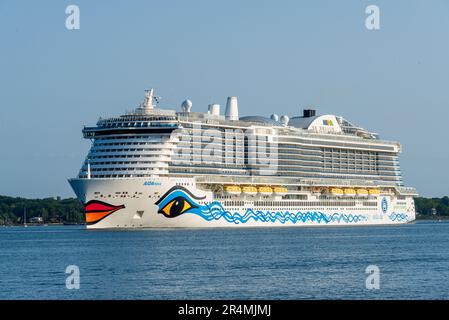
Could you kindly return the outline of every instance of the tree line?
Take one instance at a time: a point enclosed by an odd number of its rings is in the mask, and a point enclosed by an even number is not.
[[[65,222],[72,223],[81,223],[85,221],[83,207],[81,203],[75,198],[62,199],[59,197],[55,198],[35,199],[29,199],[17,197],[0,196],[0,225],[11,224],[19,224],[23,223],[24,212],[26,211],[27,221],[34,217],[42,217],[44,223],[61,223]],[[449,217],[449,197],[445,196],[441,198],[432,198],[416,197],[415,200],[416,211],[419,217],[425,218],[436,215]]]
[[[441,198],[433,198],[415,197],[415,203],[416,211],[419,216],[428,217],[435,215],[440,216],[445,216],[449,217],[449,196],[445,196]]]
[[[17,224],[23,224],[24,213],[26,210],[26,215],[27,221],[34,217],[42,217],[44,223],[61,223],[65,222],[72,223],[80,223],[84,221],[84,216],[83,207],[79,200],[73,198],[63,199],[59,197],[55,198],[35,199],[29,199],[17,197],[0,196],[0,225]]]

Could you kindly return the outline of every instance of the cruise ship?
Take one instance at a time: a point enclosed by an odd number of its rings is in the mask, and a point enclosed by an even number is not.
[[[85,126],[82,131],[84,138],[91,140],[91,147],[76,178],[69,179],[69,183],[84,206],[87,228],[167,228],[309,226],[333,226],[397,224],[412,222],[415,218],[414,196],[418,195],[414,188],[404,186],[398,158],[401,148],[400,142],[381,140],[378,135],[352,123],[340,116],[330,114],[318,115],[314,109],[305,109],[298,115],[240,116],[237,97],[228,97],[224,113],[219,104],[209,104],[207,112],[193,111],[191,100],[185,100],[178,110],[161,108],[152,88],[145,91],[144,101],[133,111],[120,116],[99,119],[95,126]]]

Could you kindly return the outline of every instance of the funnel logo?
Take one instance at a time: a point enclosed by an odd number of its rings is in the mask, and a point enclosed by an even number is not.
[[[386,198],[384,197],[382,200],[381,204],[381,208],[383,213],[386,213],[388,209],[388,203]]]

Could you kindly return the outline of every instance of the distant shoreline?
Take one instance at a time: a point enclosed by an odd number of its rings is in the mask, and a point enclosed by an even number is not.
[[[449,220],[449,216],[443,216],[439,215],[435,216],[423,215],[417,215],[416,218],[416,220]]]
[[[43,227],[62,226],[85,226],[85,223],[27,223],[26,227]],[[17,224],[0,224],[0,227],[23,227],[24,225],[20,223],[19,224],[15,223]]]
[[[43,223],[45,224],[39,223],[27,223],[27,227],[56,227],[65,226],[69,227],[78,226],[85,226],[85,223]],[[447,216],[436,216],[418,215],[414,221],[436,221],[434,222],[443,221],[449,221],[449,217]],[[0,228],[3,227],[23,227],[23,224],[0,224]]]

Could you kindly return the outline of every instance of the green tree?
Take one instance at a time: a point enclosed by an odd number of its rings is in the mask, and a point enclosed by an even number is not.
[[[41,217],[42,217],[44,222],[48,222],[48,210],[46,208],[42,208],[41,211]]]

